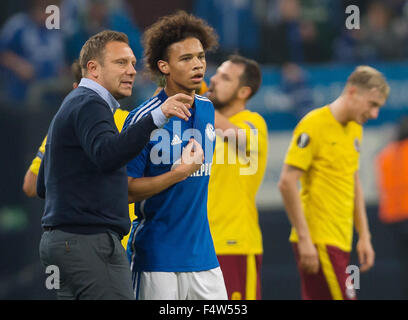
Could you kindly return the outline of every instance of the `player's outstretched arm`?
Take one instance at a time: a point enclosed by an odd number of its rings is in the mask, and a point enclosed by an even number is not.
[[[29,80],[33,78],[35,74],[35,70],[33,65],[27,60],[21,57],[13,52],[9,50],[1,54],[0,57],[1,64],[12,71],[20,78],[24,80]]]
[[[24,193],[29,197],[35,197],[37,194],[36,190],[37,180],[37,175],[34,173],[29,169],[28,169],[26,173],[24,178],[23,189]]]
[[[371,241],[371,234],[369,230],[369,227],[366,210],[363,191],[360,180],[358,172],[355,172],[355,195],[354,218],[355,228],[358,233],[359,237],[356,248],[359,260],[361,273],[367,271],[374,265],[375,253]]]
[[[245,130],[240,130],[240,128],[229,121],[229,120],[226,116],[222,115],[219,111],[215,110],[215,120],[214,125],[216,129],[220,130],[223,134],[224,140],[227,140],[231,138],[235,140],[237,144],[238,150],[246,151],[247,142],[247,138]]]
[[[170,187],[175,184],[188,178],[193,173],[199,169],[204,160],[204,153],[200,144],[192,138],[182,152],[181,163],[177,165],[171,170],[161,175],[152,177],[146,177],[136,178],[128,177],[128,199],[129,203],[138,202],[146,199]]]
[[[215,114],[214,125],[216,129],[220,129],[223,131],[227,132],[232,135],[238,136],[239,127],[230,122],[228,118],[220,113],[219,111],[215,110]]]
[[[37,181],[40,165],[42,160],[42,156],[45,152],[45,146],[47,139],[47,135],[43,140],[40,147],[39,148],[36,157],[33,159],[31,164],[27,170],[27,171],[24,178],[23,186],[22,188],[24,192],[28,197],[32,197],[37,196]]]
[[[317,273],[319,269],[319,259],[317,250],[313,243],[302,207],[301,201],[298,188],[298,182],[304,172],[303,170],[286,164],[284,164],[279,183],[279,187],[287,214],[291,224],[295,228],[298,235],[298,247],[300,259],[300,265],[307,273]]]

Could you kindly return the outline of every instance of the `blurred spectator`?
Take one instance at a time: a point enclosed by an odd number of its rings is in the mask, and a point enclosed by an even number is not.
[[[297,0],[279,0],[277,3],[279,8],[280,18],[278,23],[270,24],[267,18],[260,20],[266,23],[262,25],[261,40],[261,56],[260,58],[263,63],[274,63],[281,64],[285,62],[292,62],[299,63],[325,61],[328,59],[327,51],[330,53],[330,50],[324,50],[324,45],[328,46],[326,42],[321,40],[315,21],[303,19],[301,3]],[[271,9],[275,7],[270,4],[266,7]]]
[[[142,33],[131,14],[132,10],[128,7],[128,3],[122,0],[62,0],[63,23],[62,21],[66,42],[66,53],[68,62],[72,63],[79,55],[80,50],[87,39],[93,35],[103,30],[108,29],[125,33],[128,37],[130,45],[137,59],[136,69],[141,70],[143,63],[143,48],[141,42]],[[140,97],[140,91],[145,89],[146,78],[138,77],[131,96],[122,100],[121,104],[124,109],[133,109],[143,97]]]
[[[305,20],[300,22],[300,32],[303,49],[303,61],[298,61],[300,62],[315,63],[327,61],[329,60],[330,46],[328,42],[323,42],[319,34],[318,26],[312,21]]]
[[[279,4],[277,0],[255,0],[254,3],[254,13],[258,21],[261,26],[266,25],[277,25],[280,20],[281,15],[280,14],[279,8]]]
[[[405,5],[406,7],[407,1],[405,0],[385,0],[386,5],[393,13],[397,14],[401,13],[404,7]]]
[[[262,46],[261,51],[262,56],[261,61],[265,63],[278,63],[280,64],[286,61],[303,62],[303,49],[300,32],[300,8],[298,0],[288,0],[286,1],[279,1],[278,6],[280,17],[279,22],[275,24],[266,24],[262,26],[261,41]]]
[[[169,1],[157,0],[141,1],[127,0],[127,2],[131,8],[133,15],[135,18],[139,27],[143,30],[147,28],[161,17],[174,13],[178,10],[183,10],[187,12],[191,12],[194,1],[190,0],[173,0]]]
[[[0,4],[0,26],[4,24],[7,19],[15,13],[24,10],[22,9],[26,7],[26,0],[15,0],[11,1],[1,1]]]
[[[282,85],[281,83],[282,90],[288,97],[290,102],[290,106],[292,111],[296,117],[298,121],[308,112],[312,109],[313,101],[311,89],[308,85],[307,78],[305,73],[299,65],[292,63],[285,63],[282,68]]]
[[[318,43],[318,51],[314,51],[312,47],[310,52],[306,49],[308,58],[308,62],[320,62],[329,61],[332,57],[332,50],[333,42],[340,29],[344,24],[344,19],[343,0],[301,0],[301,14],[302,20],[311,22],[314,25],[316,42]]]
[[[266,24],[262,26],[261,37],[261,61],[265,63],[278,63],[280,64],[286,61],[303,62],[304,58],[303,53],[303,47],[300,32],[300,6],[298,0],[288,0],[286,1],[278,0],[278,9],[280,16],[279,22],[275,24]],[[269,6],[269,10],[274,7]],[[265,21],[268,22],[267,18]]]
[[[369,6],[366,16],[363,17],[361,27],[361,37],[358,49],[364,53],[363,59],[374,59],[378,60],[382,59],[391,60],[401,58],[403,57],[403,42],[399,35],[396,31],[395,20],[392,20],[392,15],[393,13],[389,7],[384,3],[380,1],[374,1]]]
[[[327,28],[331,29],[334,25],[337,28],[344,23],[344,19],[343,0],[301,0],[302,12],[302,16],[304,19],[312,21],[320,27]],[[326,32],[329,30],[318,30],[321,31]]]
[[[378,182],[379,206],[379,217],[382,222],[388,224],[397,241],[398,248],[397,249],[398,259],[401,265],[402,282],[405,290],[404,295],[404,299],[408,299],[408,275],[406,271],[408,268],[408,116],[402,119],[399,126],[396,140],[389,143],[378,155],[376,159],[376,166]]]
[[[360,29],[347,30],[343,24],[339,37],[335,40],[334,49],[334,59],[339,62],[364,63],[369,63],[380,60],[389,60],[402,59],[407,55],[408,51],[407,41],[408,37],[408,4],[405,0],[386,0],[359,4],[358,5],[362,17],[361,22]],[[404,8],[407,8],[406,16],[404,14]]]
[[[362,53],[358,48],[359,41],[361,37],[360,30],[356,29],[348,30],[344,29],[340,36],[335,39],[333,46],[333,57],[336,61],[340,62],[351,63],[356,62],[361,60]]]
[[[400,40],[399,40],[402,44],[403,48],[403,52],[402,54],[403,58],[404,58],[408,57],[408,1],[402,0],[401,1],[401,6],[396,9],[399,14],[394,20],[393,23],[394,30]]]
[[[48,30],[45,25],[47,16],[45,9],[49,4],[58,5],[58,1],[54,0],[30,0],[28,13],[18,13],[9,18],[2,27],[0,39],[0,58],[2,85],[8,100],[22,102],[26,97],[29,86],[36,81],[47,79],[58,76],[64,67],[64,47],[61,31],[56,29]]]
[[[242,55],[255,59],[258,59],[259,43],[259,26],[254,14],[253,1],[247,0],[195,0],[194,14],[206,20],[216,31],[219,37],[220,47],[217,54],[221,55],[220,59],[224,60],[225,56],[238,51]]]
[[[142,60],[143,50],[141,43],[141,31],[128,13],[130,11],[124,1],[120,0],[84,0],[80,1],[74,0],[64,0],[62,5],[69,14],[66,14],[64,22],[66,26],[67,46],[67,50],[68,60],[71,64],[78,56],[81,48],[87,39],[91,36],[103,30],[108,29],[126,33],[129,39],[129,43],[138,61],[138,65],[141,65]]]

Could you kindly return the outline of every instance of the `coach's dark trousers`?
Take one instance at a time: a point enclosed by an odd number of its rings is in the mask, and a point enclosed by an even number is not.
[[[58,267],[60,280],[59,285],[60,289],[56,289],[58,299],[84,299],[115,300],[122,299],[131,300],[135,299],[132,287],[130,266],[123,248],[118,237],[110,232],[97,234],[87,235],[69,233],[54,229],[53,230],[44,232],[41,239],[39,248],[41,261],[46,267],[52,265]]]

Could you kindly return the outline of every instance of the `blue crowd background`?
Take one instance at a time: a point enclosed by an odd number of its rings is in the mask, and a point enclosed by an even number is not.
[[[408,113],[408,0],[359,1],[339,0],[177,0],[167,1],[155,0],[143,1],[121,0],[9,0],[0,2],[0,144],[2,149],[0,171],[0,299],[53,299],[55,295],[44,287],[45,275],[38,258],[38,245],[41,233],[40,222],[43,204],[40,199],[27,199],[21,190],[24,174],[47,131],[50,120],[57,110],[63,97],[71,90],[73,80],[69,66],[78,55],[85,40],[105,28],[126,32],[138,61],[137,65],[138,75],[132,96],[120,102],[129,111],[153,94],[156,86],[143,71],[143,51],[141,39],[144,30],[160,17],[181,9],[203,18],[217,31],[220,43],[218,50],[207,55],[208,67],[206,82],[214,72],[217,65],[234,52],[257,60],[262,65],[263,79],[262,87],[250,102],[249,108],[265,116],[270,134],[270,159],[259,202],[261,227],[264,232],[263,298],[268,299],[299,299],[300,295],[296,267],[288,241],[289,225],[275,188],[282,159],[287,145],[279,142],[281,137],[286,141],[297,122],[306,113],[333,100],[341,91],[347,77],[357,64],[367,64],[377,68],[386,75],[391,87],[391,94],[378,119],[367,124],[370,155],[362,158],[369,216],[377,258],[375,269],[362,276],[359,296],[364,299],[408,299],[408,293],[399,279],[400,270],[395,253],[392,235],[378,219],[378,207],[372,169],[373,156],[383,146],[400,119]],[[60,14],[60,29],[47,29],[45,22],[50,15],[44,9],[50,5],[58,6]],[[349,5],[357,6],[359,13],[359,29],[348,29],[345,23],[350,14],[345,12]],[[283,153],[275,159],[274,153]]]

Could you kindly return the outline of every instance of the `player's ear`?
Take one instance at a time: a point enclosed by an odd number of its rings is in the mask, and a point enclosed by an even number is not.
[[[357,86],[351,85],[346,87],[346,91],[349,96],[353,96],[358,90],[358,88],[356,87]]]
[[[157,63],[158,68],[162,74],[167,75],[169,74],[169,66],[168,62],[167,62],[163,60],[159,60]]]
[[[248,86],[242,86],[238,91],[238,98],[243,100],[247,100],[249,97],[252,91],[252,89]]]

